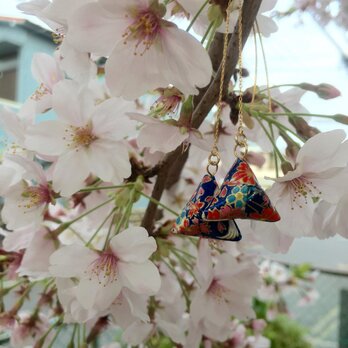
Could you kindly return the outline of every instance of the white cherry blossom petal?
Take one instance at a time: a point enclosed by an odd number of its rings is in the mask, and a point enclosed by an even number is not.
[[[67,124],[57,120],[48,120],[50,121],[45,121],[38,124],[29,128],[26,134],[25,143],[28,149],[32,150],[44,155],[54,156],[58,156],[64,153],[67,149],[65,137],[66,130],[68,126]]]
[[[124,286],[137,293],[152,295],[158,292],[160,288],[161,282],[158,270],[156,266],[152,262],[148,261],[142,263],[133,263],[119,262],[118,267]]]
[[[210,82],[212,74],[212,65],[209,57],[204,50],[202,46],[193,36],[188,35],[185,31],[175,28],[169,28],[164,32],[163,47],[165,54],[167,68],[163,70],[163,72],[167,78],[168,83],[173,85],[185,94],[197,94],[199,90],[195,87],[204,87]],[[179,62],[183,62],[184,60],[185,64],[179,64]]]
[[[65,246],[59,249],[52,254],[50,258],[50,265],[49,270],[52,275],[56,277],[77,277],[84,276],[88,265],[92,263],[97,257],[97,254],[91,250],[81,245],[73,244],[74,245]]]
[[[302,164],[303,171],[310,173],[322,172],[331,167],[336,167],[334,166],[342,167],[346,165],[348,161],[346,156],[343,156],[346,154],[345,149],[340,151],[343,142],[346,137],[345,131],[341,129],[321,133],[309,139],[299,151],[296,162]],[[337,164],[335,160],[337,157]]]
[[[157,249],[157,245],[155,240],[153,237],[149,237],[148,233],[145,228],[141,227],[131,227],[118,234],[111,240],[110,245],[113,251],[121,261],[125,262],[129,262],[142,263],[148,259]]]
[[[60,192],[62,196],[67,196],[67,197],[76,192],[84,186],[84,180],[88,177],[90,173],[88,161],[88,157],[84,149],[80,151],[70,151],[59,157],[55,165],[53,173],[53,187],[56,192]]]
[[[59,68],[58,64],[55,59],[51,56],[45,53],[38,53],[33,56],[31,70],[32,68],[32,73],[35,78],[39,83],[43,83],[45,87],[49,88],[49,93],[51,93],[53,87],[56,83],[64,78],[63,74]]]
[[[82,102],[87,101],[87,105],[83,107],[86,108],[94,101],[89,100],[88,102],[86,98],[81,100],[80,90],[80,86],[75,82],[71,80],[63,80],[55,85],[53,89],[53,97],[52,101],[54,110],[57,114],[59,119],[64,122],[71,125],[79,127],[80,126],[85,126],[86,122],[86,117],[89,115],[86,115],[82,112],[81,107]]]
[[[97,295],[98,297],[98,292],[101,286],[100,285],[98,279],[94,278],[90,279],[86,278],[82,278],[76,288],[76,294],[78,301],[84,309],[89,310],[90,310],[95,306]]]
[[[91,52],[103,56],[109,56],[115,44],[115,40],[121,40],[122,31],[121,27],[117,25],[115,14],[105,10],[98,2],[92,2],[81,7],[69,18],[69,29],[67,39],[73,46],[83,52]],[[124,27],[125,29],[127,26],[127,22],[123,19]]]

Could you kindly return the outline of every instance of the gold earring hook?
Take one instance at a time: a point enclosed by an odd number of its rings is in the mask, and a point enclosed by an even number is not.
[[[233,0],[230,0],[226,10],[226,16],[222,58],[221,65],[221,71],[219,91],[218,104],[214,126],[214,141],[212,149],[208,159],[207,172],[212,176],[216,174],[219,164],[221,160],[218,145],[220,126],[220,122],[223,104],[223,96],[225,80],[225,74],[228,49],[228,39],[230,20],[231,9]],[[235,136],[235,144],[234,153],[237,158],[244,159],[248,152],[248,143],[247,138],[244,132],[243,115],[243,95],[242,91],[243,87],[243,60],[242,54],[243,44],[242,40],[243,34],[243,24],[242,20],[243,12],[243,0],[240,0],[239,5],[238,28],[238,58],[239,84],[238,123],[237,132]]]
[[[219,135],[220,129],[220,120],[222,111],[225,74],[228,49],[228,36],[229,32],[230,18],[231,8],[233,0],[230,0],[227,7],[226,12],[225,30],[224,34],[223,51],[221,63],[221,71],[219,91],[218,104],[218,108],[216,113],[216,117],[214,125],[214,141],[212,149],[208,159],[207,171],[211,176],[215,175],[218,169],[218,166],[221,160],[219,151],[218,146]],[[214,171],[211,170],[210,167],[214,167]]]
[[[235,138],[235,144],[234,153],[237,158],[244,159],[248,152],[248,143],[247,138],[244,132],[243,115],[243,92],[242,94],[243,86],[243,55],[242,57],[243,44],[242,40],[243,34],[243,24],[242,20],[243,14],[243,0],[240,0],[239,6],[238,29],[238,63],[239,93],[239,100],[238,107],[239,111],[238,118],[238,123],[237,132]]]

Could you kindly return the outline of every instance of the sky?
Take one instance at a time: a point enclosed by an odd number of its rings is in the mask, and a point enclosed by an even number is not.
[[[341,97],[327,101],[320,99],[312,93],[306,93],[302,100],[305,107],[313,113],[330,114],[342,113],[348,115],[348,67],[343,62],[341,54],[319,25],[308,15],[300,16],[295,15],[278,21],[279,31],[270,37],[263,40],[266,54],[270,85],[307,82],[312,84],[329,83],[338,88],[343,93]],[[346,252],[348,245],[348,241],[338,237],[324,241],[305,238],[296,241],[288,256],[278,257],[288,261],[306,261],[325,268],[348,267],[348,256]],[[8,16],[23,17],[15,7],[19,1],[11,0],[0,0],[0,16]],[[249,40],[243,53],[245,66],[252,75],[254,67],[254,49],[253,40]],[[310,123],[323,131],[336,128],[345,128],[348,132],[348,127],[337,123],[324,121],[323,119],[313,119]],[[339,29],[331,27],[328,32],[340,42],[341,50],[348,52],[348,45]],[[266,78],[261,59],[259,63],[258,85],[266,85]],[[277,9],[281,10],[287,9],[292,0],[278,0]],[[243,82],[245,87],[252,85],[253,81],[248,79]],[[311,249],[311,253],[306,252]]]

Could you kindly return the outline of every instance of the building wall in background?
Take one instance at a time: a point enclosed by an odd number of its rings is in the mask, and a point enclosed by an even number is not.
[[[54,52],[55,46],[53,43],[49,32],[27,21],[11,19],[0,19],[0,98],[13,100],[17,102],[22,103],[29,97],[38,86],[38,84],[33,77],[31,71],[31,62],[35,53],[42,52],[50,54]]]

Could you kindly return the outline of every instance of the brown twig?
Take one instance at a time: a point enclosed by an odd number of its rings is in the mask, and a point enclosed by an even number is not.
[[[201,90],[198,96],[194,98],[194,108],[191,126],[198,129],[218,99],[221,70],[221,64],[219,64],[219,68],[211,82],[207,87]],[[159,201],[165,188],[169,173],[173,165],[177,162],[179,157],[182,156],[182,146],[180,145],[177,149],[167,154],[158,166],[158,174],[152,194],[153,198]],[[243,36],[242,41],[243,47],[250,33],[262,0],[245,0],[243,6]],[[226,89],[237,64],[238,60],[238,28],[236,27],[229,41],[224,85]],[[142,226],[146,228],[151,234],[153,229],[157,208],[156,204],[149,202],[148,206],[142,221]],[[221,61],[221,47],[218,51],[210,52],[213,63],[217,66],[217,61]],[[214,39],[212,47],[217,50],[220,45],[218,41],[221,41],[221,34],[217,34]],[[186,161],[186,159],[181,162],[181,169]]]

